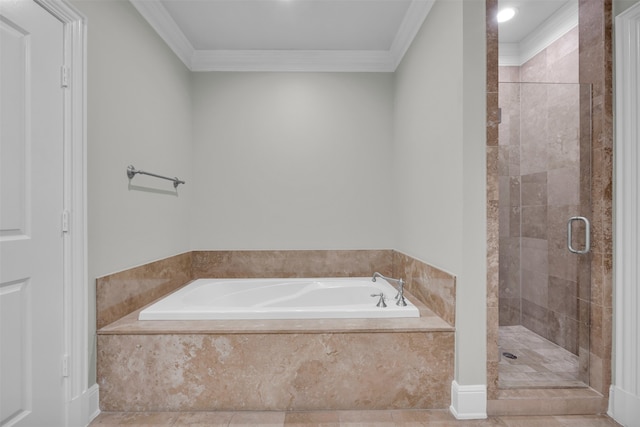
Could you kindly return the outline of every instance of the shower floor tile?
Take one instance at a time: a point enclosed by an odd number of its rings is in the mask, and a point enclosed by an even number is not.
[[[578,356],[541,337],[523,326],[499,326],[499,351],[501,356],[499,364],[499,388],[579,388],[588,386],[579,379],[579,369]],[[518,359],[511,359],[504,356],[504,351],[515,355]]]

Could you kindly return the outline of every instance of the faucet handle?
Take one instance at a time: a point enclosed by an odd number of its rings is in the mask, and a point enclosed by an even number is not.
[[[396,299],[397,299],[396,305],[404,307],[404,306],[408,306],[407,305],[406,301],[403,295],[399,295]]]
[[[375,305],[378,307],[384,308],[387,307],[387,306],[384,300],[385,300],[384,294],[382,293],[378,294],[372,294],[369,296],[374,297],[378,297],[380,298],[377,304]]]

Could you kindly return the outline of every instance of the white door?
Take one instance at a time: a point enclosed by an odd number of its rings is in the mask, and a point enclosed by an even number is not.
[[[63,64],[63,24],[32,0],[0,0],[0,366],[0,425],[57,427],[65,425],[65,409],[63,363],[63,241],[61,221],[63,206],[63,90],[61,86],[61,68]]]

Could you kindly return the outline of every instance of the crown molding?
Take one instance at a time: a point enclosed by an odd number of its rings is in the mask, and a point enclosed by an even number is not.
[[[210,50],[206,51],[196,51],[193,58],[191,71],[232,71],[311,72],[391,72],[395,71],[394,62],[389,52],[385,51],[350,51],[256,50]]]
[[[522,65],[520,54],[520,48],[518,43],[499,43],[499,66],[518,66]]]
[[[398,67],[401,61],[417,34],[436,0],[424,0],[418,1],[414,0],[410,5],[398,31],[390,49],[390,53],[393,63],[393,72]]]
[[[533,31],[519,43],[499,43],[499,66],[520,66],[524,64],[575,27],[578,23],[578,12],[579,14],[578,2],[570,2],[562,7],[548,19]]]
[[[398,66],[436,0],[413,0],[410,5],[389,51],[342,50],[196,50],[164,7],[160,1],[138,0],[130,0],[132,4],[185,65],[192,71],[259,71],[298,72],[393,72]]]
[[[142,16],[151,26],[185,65],[191,70],[192,65],[192,59],[196,51],[193,46],[160,1],[138,0],[129,0],[132,4]]]

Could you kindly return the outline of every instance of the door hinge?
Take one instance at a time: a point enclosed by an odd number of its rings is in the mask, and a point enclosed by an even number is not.
[[[62,213],[62,219],[61,223],[62,227],[62,232],[65,233],[69,232],[69,215],[70,217],[69,211],[65,210]]]
[[[62,376],[65,377],[69,377],[69,358],[67,354],[64,354],[62,360]]]
[[[61,87],[64,88],[68,88],[69,84],[69,71],[68,67],[62,65],[61,70]]]

